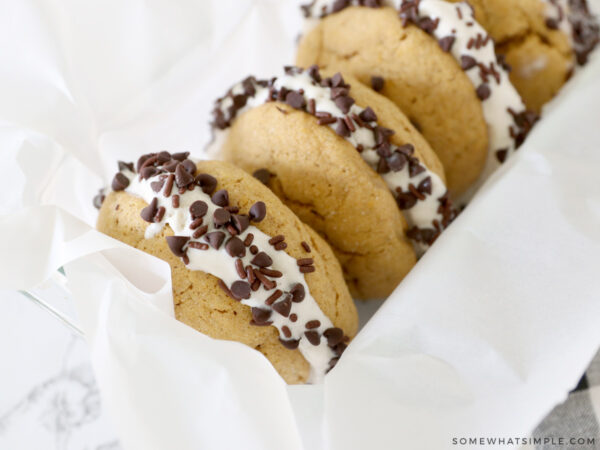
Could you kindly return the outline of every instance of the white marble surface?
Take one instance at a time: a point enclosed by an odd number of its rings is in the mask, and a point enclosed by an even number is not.
[[[3,362],[0,376],[0,449],[7,450],[120,450],[119,444],[112,426],[102,409],[85,342],[53,317],[18,292],[0,291],[0,356]]]

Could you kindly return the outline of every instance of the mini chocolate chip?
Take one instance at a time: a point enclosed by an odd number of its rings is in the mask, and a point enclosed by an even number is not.
[[[193,219],[204,217],[208,210],[208,206],[205,202],[201,200],[197,200],[190,205],[189,211]]]
[[[195,181],[194,177],[188,172],[182,164],[178,164],[175,170],[175,177],[176,185],[180,188],[187,187],[191,183]]]
[[[118,161],[118,169],[119,171],[128,170],[132,172],[134,172],[134,167],[133,162],[128,162]]]
[[[189,156],[190,152],[179,152],[171,155],[171,157],[175,160],[179,161],[183,161]]]
[[[407,159],[405,155],[400,152],[396,151],[389,156],[386,160],[388,166],[392,171],[397,172],[403,169],[407,163]]]
[[[270,256],[264,252],[259,252],[251,261],[251,263],[259,267],[266,267],[270,266],[273,262]]]
[[[281,330],[285,337],[289,339],[292,335],[291,331],[288,326],[284,325]]]
[[[390,170],[390,169],[385,158],[380,158],[378,162],[377,169],[376,167],[377,173],[382,174],[388,173]]]
[[[257,325],[265,324],[269,319],[272,313],[271,310],[256,307],[252,307],[251,310],[253,321]],[[249,286],[247,282],[238,282],[243,283]],[[248,291],[248,299],[249,297],[249,290]],[[232,293],[233,291],[233,285],[232,287]]]
[[[331,93],[330,98],[333,100],[341,96],[348,96],[349,94],[349,89],[348,89],[344,87],[334,87],[336,88],[331,88]]]
[[[254,255],[258,253],[258,247],[256,245],[252,245],[249,247],[250,253]]]
[[[314,331],[307,331],[303,334],[305,335],[307,339],[312,345],[317,346],[320,344],[320,336],[318,332]]]
[[[246,253],[246,249],[242,241],[237,237],[233,237],[229,239],[225,245],[225,248],[228,254],[233,257],[244,257]]]
[[[157,158],[158,163],[161,165],[171,160],[171,154],[167,151],[162,151],[158,153]]]
[[[299,342],[299,340],[284,340],[280,338],[279,340],[284,347],[290,350],[294,350],[298,348]]]
[[[346,137],[350,136],[351,133],[344,120],[338,118],[336,121],[335,133],[342,137]]]
[[[93,206],[98,209],[100,209],[105,198],[105,196],[103,193],[102,188],[97,195],[93,197]]]
[[[432,183],[430,175],[420,182],[417,188],[417,190],[421,193],[430,195],[432,192]]]
[[[183,161],[182,164],[183,165],[185,170],[192,175],[194,175],[197,169],[197,168],[193,161],[187,159]]]
[[[292,301],[296,303],[302,302],[304,300],[305,296],[305,289],[303,285],[299,283],[298,283],[289,291],[292,295]]]
[[[453,36],[447,36],[440,39],[439,39],[438,43],[441,49],[445,52],[450,52],[451,49],[455,41],[455,37]]]
[[[215,232],[211,232],[204,235],[204,238],[213,248],[218,250],[222,243],[225,237],[225,233],[220,231],[213,231]]]
[[[223,226],[229,222],[231,218],[231,214],[225,209],[223,208],[219,208],[214,211],[213,216],[214,225],[217,227]]]
[[[302,241],[301,244],[301,245],[306,252],[310,253],[311,251],[311,249],[309,245],[306,241]]]
[[[267,169],[264,168],[256,170],[252,175],[262,183],[266,185],[269,183],[270,179],[273,176]]]
[[[412,193],[408,192],[398,192],[396,200],[398,207],[402,210],[406,210],[411,208],[417,203],[417,199]]]
[[[395,132],[391,129],[379,126],[377,126],[374,131],[375,135],[375,138],[377,145],[381,145],[383,143],[388,141],[391,136],[395,134]]]
[[[491,95],[491,91],[489,87],[486,83],[482,83],[477,89],[476,92],[479,99],[483,101],[487,99]]]
[[[467,55],[462,55],[460,58],[461,66],[462,70],[468,70],[477,65],[477,63],[476,59],[471,56]]]
[[[338,12],[350,5],[350,0],[335,0],[332,6],[332,11],[333,13]]]
[[[248,228],[249,224],[249,218],[247,215],[243,215],[233,214],[232,217],[232,221],[233,225],[240,235],[242,233]]]
[[[338,72],[332,76],[331,79],[331,83],[332,87],[344,86],[345,84],[344,80],[340,72]]]
[[[303,95],[296,91],[291,91],[287,93],[285,100],[287,104],[293,108],[298,109],[302,109],[306,106],[306,101]]]
[[[210,195],[214,192],[215,188],[216,188],[217,182],[216,178],[206,173],[198,174],[195,179],[198,184],[201,188],[204,193]]]
[[[165,179],[163,178],[162,180],[154,181],[150,183],[150,185],[153,191],[158,193],[159,192],[160,192],[165,183]]]
[[[246,299],[250,298],[251,292],[251,288],[250,284],[244,281],[238,280],[231,285],[230,291],[236,300]]]
[[[191,238],[184,236],[167,236],[166,239],[168,245],[170,249],[175,256],[182,257],[185,253],[183,248],[189,240]]]
[[[379,92],[383,89],[384,83],[384,78],[379,76],[372,76],[371,79],[371,85],[373,90],[377,92]]]
[[[317,82],[321,82],[321,77],[319,71],[318,65],[314,64],[307,69],[307,72],[312,79]]]
[[[227,190],[223,189],[214,193],[211,198],[212,202],[217,205],[223,207],[228,206],[229,202],[229,198]]]
[[[272,305],[273,310],[285,317],[288,317],[290,313],[292,304],[291,300],[289,296],[285,296],[287,297],[283,300],[278,302]]]
[[[175,172],[175,170],[177,166],[179,163],[178,161],[173,159],[173,160],[170,161],[163,165],[163,169],[171,173]]]
[[[290,314],[289,318],[291,322],[296,322],[298,318],[296,314],[295,313],[291,313],[293,314]]]
[[[371,107],[367,107],[359,114],[359,118],[365,122],[372,122],[377,121],[377,117],[375,113]]]
[[[344,334],[342,329],[336,327],[332,327],[324,331],[323,336],[328,339],[328,347],[334,347],[343,341]]]
[[[121,191],[125,189],[129,186],[129,179],[123,174],[119,172],[114,177],[111,185],[113,190],[116,191]]]
[[[158,172],[156,168],[152,166],[148,166],[141,169],[140,174],[142,178],[143,179],[147,179],[151,177],[156,174]]]
[[[153,221],[155,215],[157,211],[157,206],[158,200],[155,196],[150,203],[150,204],[141,210],[140,215],[144,221],[148,222],[153,223],[154,219]]]
[[[340,343],[333,348],[335,353],[338,355],[340,355],[344,352],[347,347],[347,345],[343,343]]]
[[[405,144],[396,148],[396,151],[401,153],[407,156],[411,156],[414,152],[414,146],[411,144]]]
[[[409,173],[410,177],[413,177],[425,171],[425,169],[419,162],[416,158],[409,158]]]
[[[265,218],[266,214],[266,206],[264,202],[260,201],[254,203],[250,209],[249,212],[249,219],[255,222],[260,222]]]
[[[508,154],[508,149],[501,149],[496,151],[496,156],[499,162],[503,164],[506,159]]]
[[[335,99],[334,102],[343,113],[346,114],[350,111],[351,106],[355,103],[354,99],[348,96],[340,96]]]
[[[144,154],[146,155],[141,155],[136,164],[136,170],[138,173],[146,160],[153,156],[152,154]]]
[[[546,25],[549,29],[556,30],[559,28],[559,25],[557,20],[552,18],[547,18],[545,22]]]

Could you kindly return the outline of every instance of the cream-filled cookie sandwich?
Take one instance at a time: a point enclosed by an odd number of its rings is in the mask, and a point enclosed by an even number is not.
[[[348,73],[367,83],[375,76],[384,79],[380,92],[399,106],[426,138],[444,165],[450,191],[467,199],[488,176],[518,148],[536,119],[536,115],[527,111],[518,93],[512,85],[502,59],[497,57],[491,36],[475,21],[472,8],[466,3],[455,4],[440,0],[383,2],[373,1],[328,1],[318,0],[304,7],[305,14],[316,21],[300,42],[297,61],[301,65],[315,64]]]
[[[551,100],[569,78],[575,67],[586,63],[589,55],[599,41],[600,29],[596,20],[589,11],[586,0],[470,0],[469,4],[474,8],[475,18],[486,30],[494,40],[497,53],[503,56],[510,67],[510,79],[529,109],[539,113],[544,104]]]
[[[209,161],[193,162],[183,153],[173,154],[163,151],[142,156],[135,166],[131,163],[119,163],[119,170],[112,182],[112,190],[102,201],[97,227],[100,231],[168,262],[171,267],[176,319],[212,337],[241,342],[263,353],[288,383],[318,383],[335,364],[357,329],[357,313],[343,279],[339,264],[327,244],[312,230],[301,222],[271,191],[250,175],[224,162]]]
[[[212,123],[215,135],[213,146],[221,157],[260,177],[303,221],[311,226],[329,242],[341,263],[347,283],[353,295],[359,298],[383,298],[391,292],[414,265],[418,256],[430,246],[455,216],[446,188],[443,167],[425,140],[393,103],[357,81],[337,73],[327,77],[314,66],[306,70],[288,66],[282,75],[266,81],[249,77],[232,87],[215,105]]]

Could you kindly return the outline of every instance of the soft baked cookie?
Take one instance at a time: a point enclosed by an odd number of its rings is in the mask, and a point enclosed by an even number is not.
[[[263,353],[288,383],[318,382],[335,363],[357,330],[357,313],[342,276],[340,267],[329,247],[315,232],[305,225],[268,189],[250,175],[224,162],[208,161],[193,163],[186,153],[172,154],[162,152],[142,156],[135,165],[122,163],[112,183],[112,192],[103,200],[97,225],[100,231],[168,262],[172,270],[172,283],[176,318],[211,337],[241,342]]]
[[[304,222],[309,224],[330,243],[344,270],[344,275],[353,295],[365,299],[387,297],[415,263],[417,255],[431,244],[454,217],[444,181],[443,168],[428,144],[393,103],[351,78],[345,80],[339,73],[325,78],[314,65],[308,71],[289,66],[283,75],[268,81],[250,77],[235,86],[215,104],[213,125],[216,135],[215,147],[220,156],[252,173],[258,171],[264,181]]]
[[[528,108],[539,113],[543,105],[553,98],[570,76],[575,63],[584,64],[599,38],[599,29],[597,23],[590,14],[585,0],[469,0],[475,11],[475,18],[486,30],[495,41],[497,53],[505,56],[506,61],[511,68],[510,79],[521,95]],[[456,3],[460,0],[448,0]]]
[[[377,1],[332,1],[319,0],[303,8],[308,17],[320,18],[300,42],[297,59],[299,65],[316,64],[354,75],[361,81],[367,83],[375,76],[385,79],[380,92],[396,103],[422,133],[438,155],[445,168],[450,192],[456,195],[465,193],[471,187],[468,198],[486,177],[518,147],[534,121],[534,115],[528,114],[517,92],[511,84],[507,72],[497,58],[491,38],[474,19],[472,9],[466,4],[453,4],[440,0],[403,1],[395,7],[383,6]]]

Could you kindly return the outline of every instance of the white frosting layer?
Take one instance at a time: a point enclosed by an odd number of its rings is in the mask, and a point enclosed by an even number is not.
[[[424,179],[431,178],[431,194],[423,194],[423,199],[418,199],[415,205],[409,209],[401,210],[409,226],[424,229],[436,229],[435,222],[441,227],[444,219],[442,214],[438,210],[440,203],[439,199],[447,193],[447,188],[441,179],[420,161],[423,172],[410,176],[408,163],[400,170],[380,174],[383,178],[394,196],[398,196],[397,189],[406,192],[411,184],[415,189]],[[285,74],[275,80],[273,87],[278,91],[283,88],[295,91],[303,90],[306,101],[312,98],[315,102],[315,111],[323,113],[329,113],[332,117],[342,119],[346,116],[359,115],[365,110],[354,103],[345,115],[331,98],[331,88],[322,86],[313,80],[306,71],[301,73]],[[374,134],[372,130],[354,123],[356,129],[350,132],[349,136],[344,138],[356,148],[362,148],[361,156],[375,171],[380,158],[375,149],[376,145]],[[253,83],[257,93],[248,100],[245,106],[237,111],[235,117],[230,116],[228,109],[233,103],[230,97],[225,97],[219,107],[228,121],[232,121],[239,115],[250,109],[265,103],[268,98],[269,88]],[[414,242],[415,248],[419,255],[426,250],[427,245],[420,242]],[[216,130],[215,142],[223,142],[223,134],[226,130]],[[232,88],[232,93],[243,93],[243,88],[241,82]],[[327,125],[335,131],[336,123]],[[374,122],[365,122],[374,127],[378,124]],[[391,145],[392,152],[399,147]],[[214,146],[209,152],[214,152]]]
[[[257,246],[259,251],[268,254],[273,262],[269,269],[277,270],[283,273],[282,277],[273,279],[277,284],[277,289],[287,292],[298,283],[304,287],[305,299],[298,303],[292,302],[291,314],[296,314],[298,318],[295,323],[273,310],[269,320],[279,331],[282,340],[300,339],[298,348],[311,367],[308,383],[317,383],[321,382],[328,368],[330,360],[337,356],[327,344],[327,340],[322,335],[325,330],[334,326],[327,316],[322,312],[317,302],[312,296],[304,275],[300,271],[296,260],[284,251],[277,251],[267,242],[272,238],[251,224],[247,229],[237,236],[243,241],[250,232],[254,237],[252,244]],[[144,235],[148,239],[159,233],[165,225],[169,225],[176,236],[185,236],[190,238],[190,242],[207,243],[202,237],[195,240],[192,236],[194,232],[190,227],[193,220],[189,211],[190,205],[199,199],[209,207],[202,224],[208,225],[208,232],[225,230],[215,228],[212,220],[214,211],[220,207],[212,203],[210,195],[205,194],[197,184],[193,189],[179,195],[175,186],[170,197],[164,195],[165,185],[158,194],[151,187],[151,183],[159,180],[160,174],[143,180],[135,173],[125,170],[121,172],[129,179],[130,184],[124,191],[144,199],[148,204],[156,197],[158,201],[157,208],[164,207],[166,211],[160,222],[149,224]],[[225,248],[228,236],[218,250],[210,246],[207,250],[200,250],[187,246],[187,254],[189,261],[187,267],[191,270],[203,271],[221,279],[230,288],[232,283],[241,279],[235,268],[235,258],[229,255]],[[273,294],[275,290],[266,290],[262,284],[257,291],[251,291],[250,299],[242,299],[241,303],[250,307],[272,309],[265,305],[265,300]],[[317,319],[321,325],[313,330],[321,334],[321,340],[318,346],[311,344],[304,335],[306,322]],[[246,248],[246,255],[241,258],[246,268],[254,256]],[[178,193],[180,199],[178,208],[173,208],[171,196]],[[282,331],[282,326],[287,326],[291,332],[291,337],[286,337]]]

